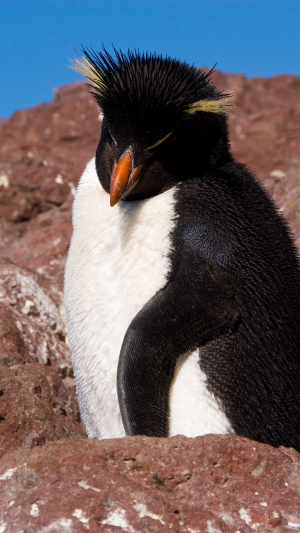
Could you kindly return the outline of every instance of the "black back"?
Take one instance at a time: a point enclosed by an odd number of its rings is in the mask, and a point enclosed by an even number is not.
[[[175,276],[181,254],[190,248],[196,256],[207,258],[230,276],[236,288],[239,302],[239,317],[230,333],[223,334],[202,346],[200,352],[200,366],[206,374],[209,388],[221,402],[235,432],[240,435],[277,446],[281,445],[290,446],[300,450],[300,396],[298,391],[300,378],[300,276],[297,254],[289,231],[285,222],[267,193],[245,166],[232,161],[213,173],[208,173],[200,179],[192,179],[182,184],[178,191],[177,211],[179,218],[173,236],[172,270],[170,277]],[[189,284],[194,273],[189,272],[186,280]]]

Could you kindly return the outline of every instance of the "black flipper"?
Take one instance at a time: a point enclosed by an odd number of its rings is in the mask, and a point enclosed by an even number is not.
[[[169,404],[169,391],[178,357],[229,331],[237,323],[240,314],[237,294],[231,277],[207,259],[197,257],[197,264],[192,256],[185,251],[184,258],[174,279],[155,295],[134,318],[127,330],[121,349],[118,368],[117,383],[119,402],[124,426],[127,434],[132,435],[141,434],[151,436],[168,437]]]

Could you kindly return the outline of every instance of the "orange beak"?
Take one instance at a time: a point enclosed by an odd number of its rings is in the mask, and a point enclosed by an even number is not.
[[[140,164],[137,168],[132,168],[132,157],[130,152],[126,151],[121,157],[118,164],[114,164],[111,180],[110,189],[110,205],[113,207],[117,202],[125,197],[134,188],[137,183],[137,179],[145,163]]]

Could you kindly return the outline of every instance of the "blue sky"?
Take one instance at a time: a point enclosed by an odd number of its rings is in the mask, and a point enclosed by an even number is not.
[[[129,48],[152,51],[177,58],[199,66],[212,66],[216,63],[218,68],[224,71],[236,73],[242,72],[249,76],[269,76],[285,73],[300,74],[300,0],[294,0],[124,0],[0,0],[0,55],[1,77],[0,117],[7,117],[17,109],[51,101],[54,88],[79,79],[78,75],[66,67],[69,58],[73,55],[66,45],[80,50],[81,44],[99,50],[103,42],[110,51],[112,45],[125,51]]]

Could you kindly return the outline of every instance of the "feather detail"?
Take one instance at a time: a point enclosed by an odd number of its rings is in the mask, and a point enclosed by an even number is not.
[[[215,113],[219,114],[222,113],[227,113],[227,107],[231,104],[232,96],[227,96],[222,98],[214,100],[201,100],[194,103],[187,108],[185,112],[188,114],[193,114],[196,112],[201,111]]]
[[[162,138],[154,144],[151,146],[146,149],[149,150],[153,149],[164,142],[166,140],[172,135],[173,131],[171,131],[171,132],[167,134]]]
[[[74,50],[78,57],[70,60],[71,65],[67,66],[77,72],[88,80],[90,85],[98,91],[101,92],[105,88],[105,84],[104,84],[100,73],[92,63],[85,57],[80,55]]]

